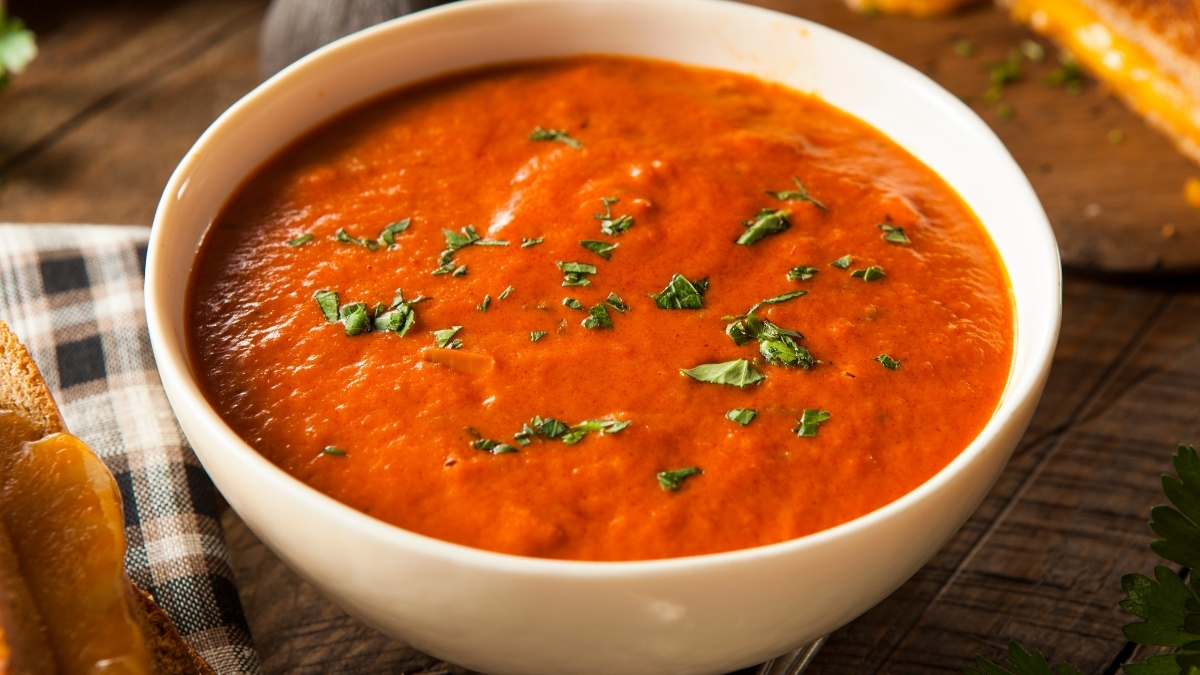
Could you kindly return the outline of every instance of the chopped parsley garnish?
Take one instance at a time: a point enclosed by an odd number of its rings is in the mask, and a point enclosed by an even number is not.
[[[446,229],[442,229],[446,242],[446,248],[440,255],[438,261],[438,268],[433,271],[432,275],[439,275],[450,274],[455,277],[460,277],[466,275],[468,270],[466,265],[456,266],[453,259],[454,252],[471,245],[484,246],[507,246],[509,242],[504,240],[497,240],[481,239],[473,225],[468,225],[459,233]]]
[[[707,290],[708,284],[707,278],[698,281],[693,283],[677,272],[666,287],[660,294],[649,294],[659,308],[664,309],[701,309],[703,305],[703,293]]]
[[[793,176],[792,179],[798,189],[794,191],[766,191],[766,193],[782,201],[789,201],[793,200],[806,201],[823,210],[829,209],[821,202],[811,197],[808,191],[797,177]]]
[[[797,340],[803,339],[803,334],[782,328],[768,321],[762,320],[750,313],[727,326],[726,333],[739,347],[753,340],[758,341],[760,353],[767,362],[774,365],[798,367],[804,369],[810,369],[817,361],[811,355],[808,349],[798,344]]]
[[[816,268],[811,266],[798,266],[791,269],[787,274],[788,280],[797,281],[806,281],[811,279],[820,271]]]
[[[445,348],[456,349],[461,347],[461,341],[453,339],[457,332],[461,330],[462,326],[453,326],[447,329],[433,331],[435,345],[439,348]],[[456,342],[458,346],[455,346]]]
[[[448,229],[442,229],[446,242],[446,250],[453,252],[475,243],[481,239],[473,225],[469,225],[464,228],[462,233],[458,233]]]
[[[562,300],[562,304],[567,307],[571,309],[583,311],[584,307],[579,301],[574,298],[567,297]]]
[[[539,435],[551,440],[561,437],[569,431],[569,427],[561,421],[551,418],[543,419],[539,416],[535,416],[529,423],[524,424],[522,429],[514,435],[514,440],[522,446],[527,445]]]
[[[570,137],[567,131],[551,129],[547,129],[537,126],[533,132],[531,132],[528,138],[534,141],[544,141],[561,142],[573,148],[577,149],[582,147],[582,142]]]
[[[757,411],[752,409],[736,408],[729,410],[726,414],[726,418],[740,425],[745,426],[749,424],[757,415]]]
[[[880,362],[885,367],[892,370],[897,370],[901,366],[900,362],[892,358],[885,353],[878,356],[873,360]]]
[[[374,239],[358,238],[350,236],[343,228],[339,228],[334,237],[336,241],[347,244],[351,244],[361,246],[375,252],[378,248],[378,244]]]
[[[598,329],[613,328],[613,324],[607,308],[604,304],[597,304],[588,310],[589,316],[583,320],[582,325],[589,330]]]
[[[514,290],[513,286],[509,285],[498,297],[498,300],[505,300]]]
[[[309,242],[314,238],[313,234],[309,233],[297,237],[288,241],[287,244],[293,247],[298,247],[303,245]]]
[[[790,227],[790,210],[780,210],[762,209],[752,220],[744,221],[743,225],[748,229],[735,242],[740,245],[750,246],[758,242],[767,236],[782,233]]]
[[[606,260],[611,260],[612,252],[618,245],[596,240],[583,240],[579,242],[583,247],[595,253]]]
[[[703,364],[690,369],[681,369],[680,372],[698,381],[707,383],[720,384],[743,387],[760,382],[766,377],[753,368],[745,358],[723,363]]]
[[[539,237],[537,238],[522,238],[521,248],[531,247],[543,243],[545,237]]]
[[[629,308],[625,302],[618,296],[614,293],[610,293],[605,301],[610,307],[623,314],[629,310]]]
[[[601,199],[605,210],[605,214],[594,214],[593,217],[601,221],[601,229],[602,233],[610,236],[618,236],[635,225],[632,215],[624,215],[614,218],[611,209],[611,205],[619,202],[619,199],[614,197],[606,197]]]
[[[684,468],[664,471],[657,473],[657,479],[661,488],[666,491],[674,492],[678,490],[682,487],[685,480],[694,475],[703,473],[698,467],[688,467]]]
[[[867,282],[875,281],[886,276],[883,269],[879,266],[871,266],[866,268],[853,271],[850,277],[861,278]]]
[[[407,218],[387,225],[381,232],[379,239],[383,241],[386,245],[391,246],[395,244],[395,235],[406,231],[410,225],[411,219]]]
[[[339,313],[341,321],[343,322],[346,335],[350,336],[354,336],[366,331],[370,330],[372,322],[367,310],[365,303],[358,302],[346,305],[340,308]]]
[[[546,331],[534,331],[530,332],[530,342],[536,342],[548,334]]]
[[[323,455],[336,456],[347,456],[347,453],[343,450],[335,446],[330,445],[323,448],[322,453]]]
[[[480,439],[470,443],[474,449],[492,453],[496,455],[501,454],[517,452],[517,449],[507,444],[489,439]]]
[[[328,323],[334,323],[338,321],[339,317],[339,302],[338,293],[334,291],[321,290],[316,292],[315,296],[315,300]]]
[[[890,243],[905,245],[911,243],[909,239],[902,228],[897,227],[884,223],[878,223],[877,227],[885,232],[882,238]]]
[[[751,308],[747,313],[747,315],[751,314],[760,307],[765,304],[778,304],[792,300],[807,295],[808,291],[804,290],[798,290],[789,292],[776,296],[762,300]]]
[[[818,409],[805,409],[800,420],[797,421],[797,425],[792,431],[800,437],[813,437],[817,436],[818,426],[831,418],[831,414],[827,411],[823,411]]]
[[[566,287],[579,286],[588,286],[592,282],[585,276],[597,273],[597,268],[590,264],[585,263],[556,261],[556,265],[564,274],[564,279],[562,286]]]
[[[590,432],[598,432],[604,435],[617,433],[629,426],[631,422],[627,420],[614,420],[597,419],[586,421],[573,426],[561,436],[563,444],[573,445],[579,442]]]
[[[853,261],[852,256],[850,255],[845,255],[830,263],[830,266],[845,270],[849,268]]]
[[[464,276],[468,273],[468,269],[467,265],[460,265],[453,270],[451,274],[454,277],[459,277]]]
[[[477,309],[480,311],[486,312],[490,305],[492,300],[490,295],[485,294],[484,299],[477,305]]]

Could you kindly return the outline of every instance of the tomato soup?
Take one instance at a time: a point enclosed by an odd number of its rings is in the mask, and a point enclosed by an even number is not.
[[[1006,273],[985,231],[963,201],[932,171],[878,131],[814,97],[738,74],[628,58],[576,57],[497,66],[435,79],[388,94],[330,120],[278,153],[240,186],[207,232],[189,282],[187,326],[192,364],[209,401],[240,436],[276,465],[304,483],[375,518],[436,539],[517,555],[584,560],[637,560],[705,554],[781,542],[842,524],[903,496],[942,469],[977,436],[997,407],[1009,374],[1015,330]]]

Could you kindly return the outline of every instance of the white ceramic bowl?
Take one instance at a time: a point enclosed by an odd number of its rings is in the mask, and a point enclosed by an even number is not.
[[[305,58],[256,89],[222,115],[188,153],[169,182],[156,213],[147,266],[146,301],[150,335],[166,393],[194,450],[231,506],[269,547],[326,596],[368,624],[431,654],[490,674],[719,674],[751,665],[827,634],[876,604],[918,570],[964,522],[988,491],[1023,433],[1041,394],[1055,345],[1060,317],[1060,269],[1055,239],[1032,188],[997,138],[966,106],[916,71],[860,42],[809,22],[745,5],[709,0],[484,0],[454,4],[378,26],[338,42]],[[1017,324],[1014,362],[1003,402],[983,432],[957,459],[922,486],[886,507],[835,528],[785,543],[721,554],[646,562],[594,563],[523,558],[477,550],[420,536],[370,518],[313,490],[267,462],[232,431],[204,399],[191,372],[184,341],[184,295],[193,258],[205,229],[242,178],[297,136],[338,112],[383,92],[433,75],[488,63],[583,53],[645,56],[745,73],[810,92],[876,126],[943,176],[974,209],[993,238],[1011,277]]]

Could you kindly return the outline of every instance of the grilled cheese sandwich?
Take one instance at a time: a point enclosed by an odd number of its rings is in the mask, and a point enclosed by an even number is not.
[[[970,5],[979,4],[980,0],[846,0],[846,4],[853,10],[863,13],[899,14],[920,17],[930,17],[946,14]]]

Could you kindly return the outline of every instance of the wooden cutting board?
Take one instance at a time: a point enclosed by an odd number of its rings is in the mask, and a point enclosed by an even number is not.
[[[987,4],[948,18],[931,20],[861,16],[847,11],[840,0],[768,0],[753,3],[810,19],[871,44],[917,68],[956,95],[966,97],[972,108],[993,128],[1026,173],[1041,200],[1055,230],[1064,263],[1068,268],[1123,274],[1161,274],[1200,273],[1200,211],[1186,204],[1182,184],[1190,176],[1200,177],[1200,168],[1179,154],[1165,137],[1153,130],[1091,78],[1082,92],[1075,95],[1042,83],[1045,76],[1058,67],[1057,50],[1051,42],[1012,22],[1007,15]],[[982,100],[989,85],[989,65],[1005,60],[1010,51],[1031,38],[1045,47],[1046,57],[1040,64],[1025,60],[1023,80],[1006,87],[1003,101],[1013,110],[1009,120],[996,115],[996,105]],[[974,56],[965,58],[956,54],[955,43],[964,39],[974,44]]]

